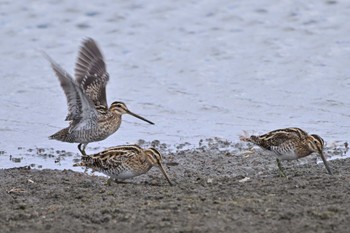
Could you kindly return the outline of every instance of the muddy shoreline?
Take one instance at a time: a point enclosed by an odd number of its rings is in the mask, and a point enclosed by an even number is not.
[[[301,161],[283,163],[289,178],[285,179],[278,176],[277,168],[273,158],[254,150],[247,153],[239,146],[237,152],[221,149],[229,146],[214,142],[212,146],[169,153],[163,152],[170,177],[176,184],[171,188],[160,172],[154,167],[148,174],[129,180],[125,183],[114,183],[110,186],[106,186],[106,177],[86,174],[69,170],[4,169],[0,170],[0,218],[1,232],[85,232],[234,232],[348,232],[348,225],[350,218],[350,159],[330,160],[330,165],[334,172],[333,176],[328,175],[322,163],[316,164],[316,156],[313,155]]]

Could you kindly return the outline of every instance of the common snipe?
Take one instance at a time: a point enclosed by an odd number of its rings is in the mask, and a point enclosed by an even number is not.
[[[121,123],[123,114],[129,114],[153,125],[154,123],[130,111],[124,103],[120,102],[113,102],[108,109],[106,97],[106,85],[109,79],[109,75],[106,71],[106,66],[102,54],[94,40],[89,38],[84,41],[79,53],[75,69],[75,80],[62,68],[46,54],[44,54],[50,63],[59,80],[67,98],[68,108],[68,114],[66,118],[70,123],[69,127],[62,129],[48,138],[61,141],[73,143],[79,143],[78,148],[83,155],[86,155],[85,150],[88,143],[103,140],[118,130]]]
[[[172,184],[163,166],[162,161],[162,157],[158,150],[154,149],[156,148],[143,149],[136,145],[126,145],[122,146],[111,147],[99,153],[88,156],[86,155],[81,158],[82,162],[74,165],[75,166],[83,166],[110,176],[108,183],[110,183],[111,179],[122,180],[135,177],[147,173],[153,166],[157,166],[161,171],[171,186]]]
[[[249,137],[245,136],[240,136],[240,141],[251,142],[263,148],[274,152],[277,156],[276,160],[281,175],[285,176],[280,160],[293,160],[301,158],[309,155],[315,152],[320,155],[327,170],[329,174],[332,174],[331,170],[325,158],[323,151],[324,144],[324,140],[320,136],[313,134],[310,135],[303,130],[299,128],[287,128],[283,129],[280,129],[269,132],[269,133],[258,136],[253,135]]]

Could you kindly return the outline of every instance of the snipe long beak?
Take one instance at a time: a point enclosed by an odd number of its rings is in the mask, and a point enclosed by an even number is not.
[[[169,183],[171,187],[173,185],[168,176],[168,175],[163,166],[162,163],[159,163],[159,168]]]
[[[130,111],[127,111],[127,113],[133,116],[146,122],[150,124],[154,125],[154,123],[136,114]]]
[[[326,159],[322,150],[319,150],[319,153],[326,168],[329,174],[332,175],[332,172],[330,168]]]

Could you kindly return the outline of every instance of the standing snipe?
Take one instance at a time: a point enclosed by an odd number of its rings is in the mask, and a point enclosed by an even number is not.
[[[160,167],[159,168],[166,178],[170,185],[172,184],[162,164],[162,156],[155,148],[143,149],[136,145],[127,145],[125,146],[118,146],[109,148],[99,153],[89,156],[82,156],[82,162],[74,165],[75,166],[83,166],[103,173],[111,177],[108,182],[109,184],[112,179],[122,180],[135,177],[146,173],[154,166]]]
[[[277,158],[276,159],[278,167],[282,176],[286,176],[279,160],[293,160],[301,158],[309,155],[315,152],[320,155],[327,170],[329,174],[332,174],[331,170],[327,162],[323,153],[324,141],[320,136],[313,134],[310,135],[301,129],[299,128],[286,128],[284,129],[280,129],[269,132],[269,133],[258,136],[249,136],[251,137],[241,136],[240,139],[242,141],[251,142],[265,149],[272,151],[276,154]]]
[[[121,123],[123,114],[129,114],[151,124],[155,124],[150,121],[130,111],[124,103],[120,102],[113,102],[108,109],[106,98],[106,85],[109,79],[109,75],[106,71],[106,66],[102,55],[97,45],[93,39],[86,39],[83,43],[78,56],[75,71],[75,80],[63,69],[47,55],[45,54],[58,78],[67,98],[68,108],[68,114],[65,120],[70,121],[69,127],[62,129],[48,138],[61,141],[73,143],[79,143],[78,148],[83,155],[85,155],[85,149],[88,143],[103,140],[118,130]]]

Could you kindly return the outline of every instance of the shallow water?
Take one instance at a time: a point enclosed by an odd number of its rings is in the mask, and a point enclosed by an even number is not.
[[[107,88],[108,101],[120,100],[125,102],[131,110],[156,123],[152,126],[126,115],[119,131],[102,142],[90,143],[91,147],[105,147],[136,142],[140,139],[147,141],[159,140],[169,145],[188,142],[196,146],[202,138],[221,137],[233,141],[238,141],[238,135],[244,130],[260,133],[283,127],[297,126],[322,136],[328,144],[348,141],[350,136],[349,111],[350,101],[348,97],[350,82],[348,65],[350,61],[350,40],[348,36],[350,29],[348,12],[350,5],[349,1],[252,1],[170,1],[106,1],[102,2],[38,1],[33,0],[24,5],[14,1],[0,1],[0,27],[1,39],[0,52],[3,58],[0,67],[2,71],[2,84],[0,88],[0,149],[5,152],[0,155],[0,168],[19,165],[9,161],[9,155],[30,158],[17,148],[53,148],[74,153],[72,157],[77,156],[76,144],[50,141],[47,137],[68,124],[64,120],[67,110],[65,97],[53,72],[39,51],[44,50],[72,74],[77,53],[83,37],[93,37],[99,44],[105,56],[108,71],[111,78]],[[32,151],[31,156],[39,161],[45,167],[57,166],[38,157]]]

